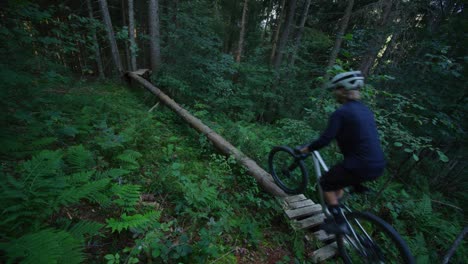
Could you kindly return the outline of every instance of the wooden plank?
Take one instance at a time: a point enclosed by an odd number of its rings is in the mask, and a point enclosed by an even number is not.
[[[292,209],[288,210],[285,211],[286,215],[291,219],[294,219],[299,218],[305,216],[316,214],[322,212],[321,205],[317,204],[313,205],[296,209]]]
[[[315,204],[314,202],[308,199],[306,200],[290,203],[288,205],[288,209],[295,209],[304,207],[309,206],[311,206]]]
[[[319,230],[319,231],[313,233],[313,234],[318,240],[323,242],[324,241],[328,240],[336,238],[335,237],[335,235],[331,234],[329,234],[323,230]]]
[[[324,222],[325,216],[322,212],[321,214],[311,216],[302,220],[296,221],[293,223],[297,228],[302,229],[312,228],[318,226]]]
[[[311,255],[311,258],[312,262],[317,263],[321,262],[334,256],[338,253],[337,248],[337,243],[335,242],[330,244],[329,244],[319,249],[314,251]]]
[[[308,199],[302,194],[298,194],[300,195],[288,196],[283,198],[285,202],[289,204],[290,203],[296,202]]]

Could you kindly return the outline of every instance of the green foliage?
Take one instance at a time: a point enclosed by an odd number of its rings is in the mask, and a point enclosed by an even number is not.
[[[113,184],[111,190],[110,190],[112,194],[116,196],[118,198],[113,200],[113,203],[117,205],[125,211],[130,212],[135,211],[135,207],[137,204],[140,198],[140,186],[136,185],[127,184],[123,185]]]
[[[82,243],[70,234],[61,230],[45,229],[38,232],[30,233],[9,242],[8,244],[4,243],[0,244],[0,248],[7,253],[8,258],[6,263],[15,263],[19,261],[22,263],[80,263],[84,260],[84,256],[80,251],[82,248]]]
[[[122,230],[133,229],[146,229],[153,221],[157,221],[159,218],[161,213],[156,211],[146,213],[145,215],[138,214],[127,216],[125,213],[121,215],[120,219],[115,219],[113,218],[107,219],[107,227],[112,229],[112,233],[116,231],[120,233]]]

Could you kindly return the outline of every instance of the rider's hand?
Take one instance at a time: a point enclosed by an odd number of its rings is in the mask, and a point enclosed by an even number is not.
[[[305,145],[301,146],[299,146],[294,149],[294,152],[297,154],[306,154],[310,152],[308,148],[308,145],[303,146]]]

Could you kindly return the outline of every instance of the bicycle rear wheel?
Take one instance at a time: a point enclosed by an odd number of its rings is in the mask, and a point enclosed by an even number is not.
[[[338,235],[337,238],[338,249],[345,263],[403,263],[410,264],[415,263],[414,259],[408,247],[405,242],[395,230],[392,226],[376,216],[367,212],[351,212],[346,214],[346,218],[354,231],[354,234],[346,235]]]
[[[295,155],[292,149],[288,147],[284,146],[281,146],[273,148],[269,155],[268,163],[270,172],[274,179],[277,185],[285,192],[289,194],[297,194],[301,193],[305,190],[308,183],[308,174],[302,159]]]

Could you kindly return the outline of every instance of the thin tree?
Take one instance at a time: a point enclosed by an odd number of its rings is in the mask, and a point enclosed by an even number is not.
[[[306,0],[305,7],[304,5],[302,16],[301,14],[301,19],[300,23],[299,28],[296,35],[295,42],[292,53],[290,63],[291,67],[293,67],[295,63],[295,61],[297,54],[301,41],[304,30],[305,24],[308,17],[308,16],[311,0]]]
[[[369,49],[365,55],[362,60],[359,68],[366,77],[368,75],[381,48],[385,43],[385,39],[386,35],[383,33],[377,35],[375,39],[371,43]],[[377,29],[379,30],[383,30],[387,27],[389,20],[390,15],[393,4],[393,0],[387,0],[383,3],[384,5],[382,15],[379,25]]]
[[[125,49],[124,48],[125,54],[125,61],[126,67],[127,69],[131,69],[130,55],[130,51],[129,42],[127,39],[124,39],[124,43]],[[127,15],[126,9],[125,0],[121,0],[121,5],[123,28],[127,27],[127,31],[128,33],[127,19]]]
[[[108,34],[108,38],[110,43],[112,55],[113,60],[116,67],[120,76],[123,72],[123,68],[122,65],[118,48],[115,37],[108,9],[107,1],[105,0],[99,0],[100,5],[103,16],[103,20]]]
[[[276,29],[272,42],[272,50],[271,52],[270,59],[271,65],[272,63],[273,65],[276,52],[277,45],[281,28],[282,23],[284,15],[285,15],[285,0],[282,0],[282,4],[277,8],[280,9],[280,14],[278,18],[277,19],[277,24]]]
[[[335,63],[337,57],[340,50],[344,35],[348,26],[349,20],[350,19],[354,3],[354,0],[349,0],[345,12],[345,14],[341,20],[339,30],[338,30],[334,46],[330,54],[329,60],[328,61],[327,68],[328,68],[332,67]]]
[[[245,32],[246,23],[248,6],[248,0],[244,0],[243,15],[242,14],[241,29],[239,38],[238,49],[236,56],[236,62],[240,64],[243,49]]]
[[[296,0],[291,0],[289,3],[288,15],[287,15],[285,23],[285,26],[280,38],[274,62],[274,67],[276,71],[278,71],[280,67],[287,43],[289,40],[290,31],[296,7]]]
[[[130,45],[131,68],[131,70],[134,71],[137,69],[136,55],[137,51],[137,46],[135,38],[135,31],[134,10],[134,0],[128,0],[128,7],[129,21],[128,26]]]
[[[103,65],[100,52],[100,49],[96,33],[96,29],[94,25],[93,24],[91,31],[92,36],[93,40],[93,47],[95,55],[95,60],[97,65],[99,78],[101,79],[105,78],[104,74]],[[90,21],[94,21],[93,9],[92,8],[91,0],[87,0],[87,5]]]
[[[151,67],[153,72],[157,72],[161,65],[160,35],[159,14],[159,0],[149,0],[149,23],[150,43],[150,47]]]

